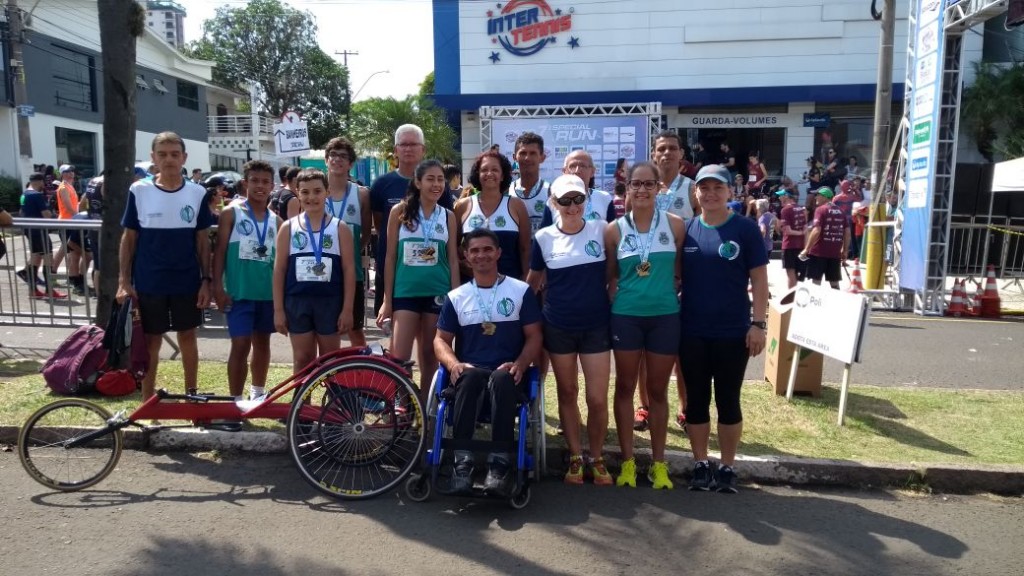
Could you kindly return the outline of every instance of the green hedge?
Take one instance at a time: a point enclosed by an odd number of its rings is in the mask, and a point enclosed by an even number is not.
[[[23,191],[22,185],[16,178],[0,172],[0,206],[15,215],[20,211],[20,197]]]

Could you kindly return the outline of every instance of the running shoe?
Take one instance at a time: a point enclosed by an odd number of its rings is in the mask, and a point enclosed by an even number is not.
[[[569,468],[564,477],[564,484],[581,485],[584,483],[584,465],[582,457],[578,455],[570,456]]]
[[[34,290],[33,294],[33,298],[38,299],[43,299],[47,297],[47,293],[39,288],[40,287],[35,287]]]
[[[731,466],[720,466],[716,472],[712,487],[716,491],[720,493],[725,493],[734,494],[738,493],[738,489],[736,485],[737,477]]]
[[[649,419],[648,421],[649,412],[647,407],[641,406],[636,409],[634,418],[633,429],[636,431],[646,431],[649,427]]]
[[[654,461],[648,472],[648,480],[651,482],[654,489],[665,489],[672,490],[674,486],[668,475],[668,468],[666,462],[662,461]]]
[[[68,294],[60,291],[52,287],[49,291],[49,297],[56,299],[64,299],[68,298]]]
[[[609,486],[613,484],[613,479],[606,466],[603,457],[590,462],[590,471],[593,477],[594,484],[598,486]]]
[[[16,271],[16,276],[26,283],[29,283],[27,271],[23,269]]]
[[[708,462],[704,461],[699,461],[694,465],[693,475],[689,486],[689,490],[694,491],[709,491],[714,481],[712,471]]]
[[[636,488],[636,466],[635,459],[631,458],[622,462],[620,473],[616,481],[616,485],[619,487],[627,486],[632,488]]]

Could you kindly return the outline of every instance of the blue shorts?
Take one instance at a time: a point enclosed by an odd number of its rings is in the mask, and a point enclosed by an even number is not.
[[[611,329],[612,349],[619,351],[632,351],[643,350],[658,354],[674,356],[678,354],[678,350],[680,335],[680,327],[679,314],[675,313],[655,316],[636,316],[617,314],[612,313],[610,325]]]
[[[342,298],[340,294],[334,296],[285,295],[285,308],[288,332],[296,334],[304,334],[315,330],[318,335],[336,335],[338,331],[338,320],[342,307]]]
[[[274,318],[274,310],[273,301],[234,300],[226,314],[229,336],[233,338],[250,336],[255,333],[275,333]]]
[[[430,314],[439,315],[444,301],[444,295],[433,297],[411,297],[403,298],[395,297],[392,301],[392,312],[401,310],[414,312],[421,314]]]

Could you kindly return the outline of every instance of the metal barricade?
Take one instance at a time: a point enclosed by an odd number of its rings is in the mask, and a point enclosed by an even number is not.
[[[0,325],[25,325],[49,327],[73,327],[92,323],[96,308],[96,294],[87,287],[91,285],[90,273],[85,272],[86,294],[75,294],[67,273],[67,255],[55,274],[46,269],[55,252],[71,243],[81,247],[97,239],[101,224],[99,220],[77,219],[66,220],[15,218],[12,227],[3,231],[8,253],[0,263]],[[31,244],[33,240],[50,255],[43,254],[37,272],[38,277],[48,279],[49,285],[28,277],[28,265],[33,259]]]

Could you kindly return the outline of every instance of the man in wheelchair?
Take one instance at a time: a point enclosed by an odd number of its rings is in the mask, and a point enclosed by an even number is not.
[[[523,383],[527,369],[539,356],[542,343],[541,312],[535,297],[526,283],[498,273],[497,263],[501,253],[498,236],[487,228],[481,227],[464,234],[462,246],[474,279],[448,293],[442,306],[434,346],[438,361],[447,368],[455,388],[453,436],[456,440],[471,440],[485,391],[490,395],[492,442],[510,442],[514,441],[514,423],[517,404],[522,396],[516,386]],[[488,457],[488,469],[484,491],[504,496],[508,495],[512,477],[512,454],[508,452],[492,452]],[[451,488],[454,493],[471,491],[474,461],[472,451],[456,450]]]

